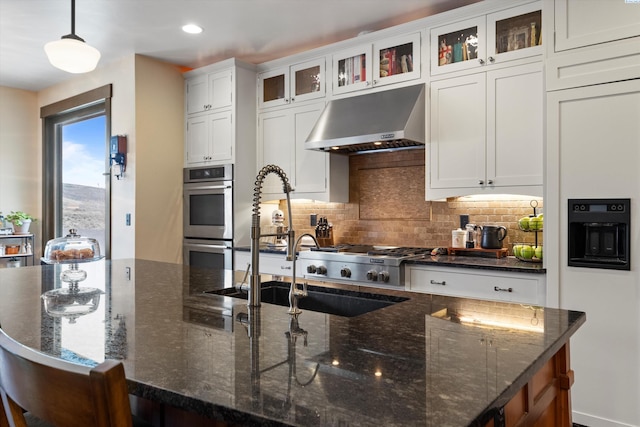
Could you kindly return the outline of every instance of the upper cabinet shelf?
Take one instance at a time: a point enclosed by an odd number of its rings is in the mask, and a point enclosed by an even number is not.
[[[365,89],[377,86],[413,80],[420,77],[420,33],[414,33],[380,41],[372,44],[366,44],[338,52],[333,55],[332,93],[340,94]]]
[[[436,76],[447,73],[473,69],[481,67],[534,56],[542,55],[542,14],[540,4],[536,2],[465,20],[432,29],[430,50],[431,62],[431,75]]]

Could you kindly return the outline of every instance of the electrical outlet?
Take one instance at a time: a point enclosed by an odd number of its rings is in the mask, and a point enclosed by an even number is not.
[[[125,225],[127,226],[131,226],[131,215],[130,213],[126,213],[125,218]]]
[[[317,214],[310,214],[310,226],[316,226],[317,224]]]
[[[126,280],[131,280],[131,269],[130,267],[126,267],[125,270],[125,274]]]
[[[464,230],[466,226],[469,222],[469,215],[460,215],[460,228]]]

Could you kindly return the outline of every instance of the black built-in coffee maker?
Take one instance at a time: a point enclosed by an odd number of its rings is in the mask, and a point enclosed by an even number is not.
[[[630,199],[568,199],[568,266],[608,269],[630,270]]]

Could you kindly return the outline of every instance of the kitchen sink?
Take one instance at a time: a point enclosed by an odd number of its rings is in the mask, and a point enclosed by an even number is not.
[[[405,301],[409,298],[336,289],[317,286],[307,286],[308,296],[299,298],[298,305],[300,309],[347,317],[354,317]],[[262,283],[261,296],[261,302],[284,306],[290,306],[288,297],[290,284],[282,282],[272,281]],[[237,298],[248,299],[248,293],[234,288],[225,288],[206,292],[205,293]]]

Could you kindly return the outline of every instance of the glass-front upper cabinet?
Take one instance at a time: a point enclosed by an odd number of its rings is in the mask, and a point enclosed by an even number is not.
[[[542,18],[541,7],[538,2],[511,8],[491,14],[431,29],[431,75],[436,75],[469,69],[542,54]]]
[[[421,50],[420,45],[420,33],[409,34],[391,39],[386,39],[380,42],[374,43],[373,85],[390,84],[420,78],[421,60],[420,54]]]
[[[333,94],[337,94],[359,90],[381,85],[401,82],[419,78],[421,69],[420,46],[420,32],[386,39],[370,44],[366,44],[338,52],[333,55],[333,65],[332,88]]]
[[[542,12],[538,2],[526,5],[487,15],[487,53],[490,62],[493,57],[495,62],[513,60],[542,54]]]
[[[431,29],[431,74],[434,75],[474,68],[484,64],[486,56],[486,20],[484,16]]]
[[[370,44],[365,45],[340,51],[333,55],[333,84],[332,89],[334,94],[344,93],[362,89],[371,86],[372,60],[372,49]]]
[[[302,102],[311,99],[323,97],[326,95],[325,83],[325,58],[320,58],[314,60],[265,72],[259,74],[259,107],[264,108],[287,105],[293,102]]]
[[[292,102],[301,102],[312,99],[321,98],[326,95],[325,82],[325,58],[314,60],[294,65],[290,67]]]

